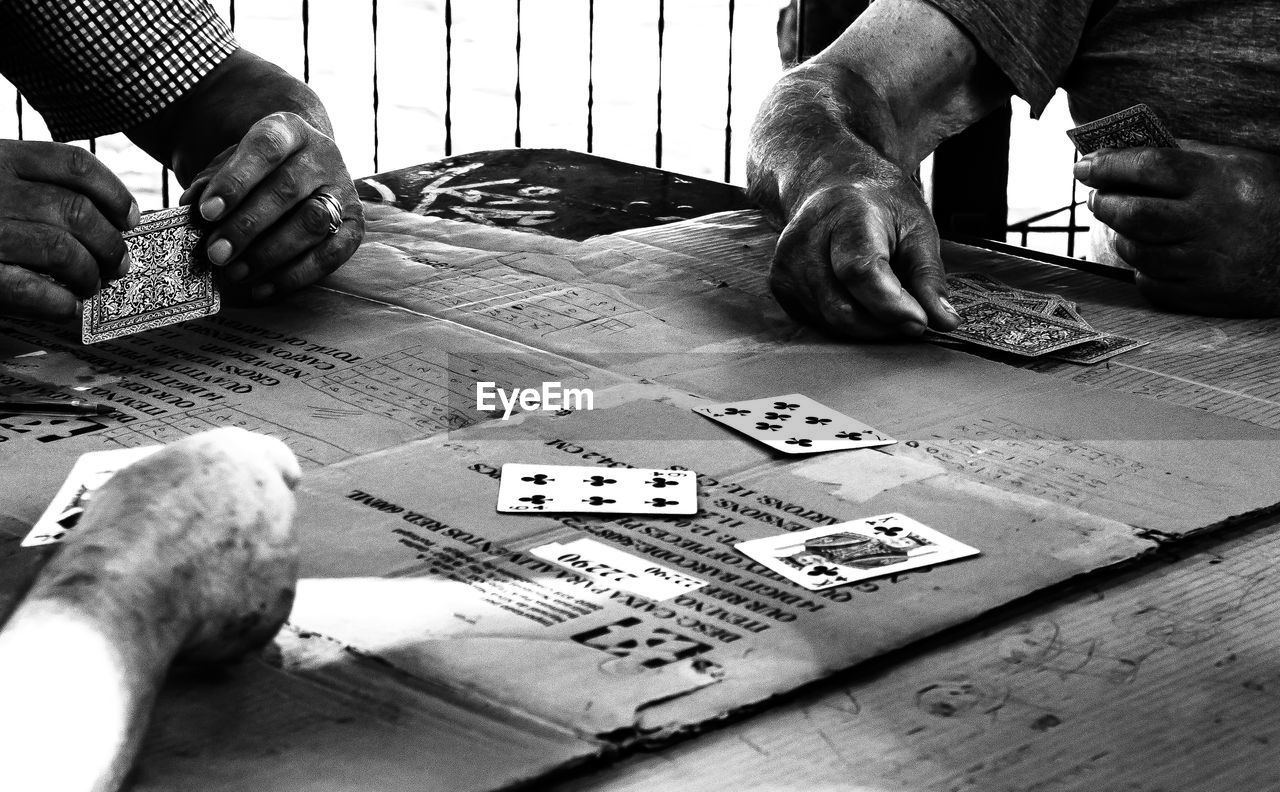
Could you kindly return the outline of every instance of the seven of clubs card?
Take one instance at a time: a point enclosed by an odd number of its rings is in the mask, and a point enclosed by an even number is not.
[[[735,545],[736,549],[769,569],[809,590],[817,590],[933,565],[978,554],[977,550],[901,514],[891,513],[829,526],[823,526],[781,535],[741,542]]]
[[[214,314],[220,309],[220,296],[214,284],[210,265],[199,252],[203,234],[192,222],[192,207],[183,206],[143,215],[139,226],[123,235],[132,261],[131,269],[124,277],[105,285],[100,292],[84,302],[82,318],[82,342],[90,344]]]
[[[594,466],[567,466],[507,463],[502,468],[497,508],[498,512],[580,512],[668,514],[687,515],[697,513],[696,477],[691,471],[615,468],[602,469]]]
[[[693,410],[775,449],[790,454],[804,454],[893,444],[897,441],[872,428],[800,394],[788,395],[726,403],[697,408]]]

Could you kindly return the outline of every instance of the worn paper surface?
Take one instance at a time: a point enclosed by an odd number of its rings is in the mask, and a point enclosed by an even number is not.
[[[0,527],[16,537],[38,514],[76,456],[87,451],[167,441],[213,425],[233,424],[278,435],[304,460],[297,526],[304,543],[304,571],[279,670],[255,669],[233,684],[243,705],[234,728],[210,701],[224,694],[194,685],[169,690],[144,761],[150,788],[317,788],[332,768],[367,748],[372,758],[352,762],[370,788],[387,788],[411,775],[429,789],[492,789],[572,761],[677,733],[936,632],[1064,579],[1147,552],[1163,537],[1204,529],[1280,501],[1280,449],[1270,428],[1027,371],[924,343],[861,346],[832,343],[789,322],[763,289],[773,236],[754,213],[738,213],[577,243],[456,224],[370,206],[368,240],[355,259],[326,282],[266,311],[241,310],[84,349],[74,337],[29,325],[3,325],[16,340],[81,360],[95,378],[85,397],[119,406],[125,419],[54,419],[0,415],[0,458],[13,485],[0,492]],[[886,512],[902,512],[982,551],[967,562],[822,592],[806,592],[746,561],[732,543]],[[495,514],[498,469],[507,462],[686,468],[699,473],[701,512],[692,517]],[[801,392],[899,439],[891,449],[838,452],[821,461],[786,459],[691,412],[700,404]],[[586,537],[710,581],[702,588],[659,603],[605,586],[533,556],[531,548]],[[595,410],[518,413],[507,421],[475,409],[474,387],[481,380],[512,389],[553,381],[596,390]],[[486,752],[483,770],[461,760],[458,733],[520,748]],[[0,373],[0,384],[36,398],[45,385]],[[330,714],[299,738],[296,721],[316,708]],[[257,689],[284,703],[258,712]]]

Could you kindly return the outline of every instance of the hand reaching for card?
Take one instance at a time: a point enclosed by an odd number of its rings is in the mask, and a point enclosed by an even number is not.
[[[364,235],[363,211],[354,186],[334,141],[296,114],[279,111],[254,124],[239,143],[223,151],[193,181],[181,198],[182,203],[198,202],[200,214],[213,224],[206,241],[209,260],[221,269],[224,294],[247,296],[257,301],[296,290],[323,278],[344,263],[354,252]],[[321,196],[336,198],[333,214]]]
[[[793,318],[815,324],[833,335],[866,340],[921,335],[927,327],[949,331],[959,325],[959,318],[945,301],[946,288],[936,229],[919,190],[888,162],[883,167],[893,175],[834,184],[812,191],[793,211],[779,239],[770,275],[770,285],[779,303]]]
[[[77,302],[98,292],[102,282],[121,276],[129,269],[122,233],[139,223],[139,208],[124,184],[91,153],[75,146],[49,142],[0,140],[0,315],[56,320],[69,320],[77,314]]]
[[[1179,140],[1180,149],[1152,148],[1108,149],[1083,158],[1077,165],[1075,175],[1082,183],[1095,189],[1088,204],[1096,217],[1115,232],[1114,247],[1118,256],[1138,271],[1137,286],[1151,302],[1166,309],[1213,315],[1280,316],[1280,157],[1242,148]]]

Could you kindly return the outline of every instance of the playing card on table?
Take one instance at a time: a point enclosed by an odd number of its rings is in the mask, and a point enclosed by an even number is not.
[[[693,409],[695,411],[780,451],[791,454],[804,454],[894,444],[896,440],[866,425],[800,394],[787,395],[720,404]]]
[[[152,454],[163,446],[156,445],[92,452],[81,455],[51,502],[20,545],[25,547],[51,544],[59,542],[77,525],[94,492],[109,480],[114,473]]]
[[[1111,334],[1105,334],[1099,339],[1066,349],[1053,354],[1052,358],[1083,365],[1092,365],[1112,358],[1120,354],[1145,346],[1148,342]]]
[[[1177,148],[1175,140],[1153,111],[1146,104],[1139,104],[1066,131],[1068,135],[1079,152],[1083,155],[1105,148],[1127,148],[1145,146]]]
[[[737,543],[735,548],[762,565],[809,590],[816,590],[896,573],[979,554],[978,550],[951,538],[902,514],[891,513],[847,522]]]
[[[693,514],[697,512],[696,476],[691,471],[593,467],[506,463],[502,468],[497,508],[501,512],[590,512],[613,513]]]
[[[1079,344],[1100,339],[1104,334],[1078,324],[1017,307],[988,300],[979,300],[955,306],[963,322],[953,331],[936,333],[942,337],[955,339],[1027,357],[1044,355]]]
[[[100,292],[83,303],[82,343],[90,344],[214,314],[220,309],[220,296],[213,282],[211,267],[200,252],[202,233],[192,222],[192,208],[184,206],[143,215],[139,226],[123,235],[132,260],[130,271],[124,277],[105,285]]]

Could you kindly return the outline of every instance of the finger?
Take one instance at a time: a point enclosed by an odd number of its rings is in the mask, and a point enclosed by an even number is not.
[[[1088,198],[1088,207],[1097,219],[1117,232],[1140,242],[1159,244],[1166,244],[1184,241],[1196,235],[1200,224],[1199,219],[1187,202],[1178,200],[1114,192],[1094,191]]]
[[[28,142],[20,150],[21,154],[11,159],[13,172],[24,179],[59,186],[71,192],[83,195],[97,207],[99,213],[119,231],[130,230],[138,224],[140,217],[139,207],[131,194],[120,179],[105,166],[96,156],[82,148],[58,143]]]
[[[346,262],[358,247],[363,236],[363,224],[353,221],[346,221],[336,234],[327,237],[327,241],[312,248],[284,266],[270,273],[267,279],[249,287],[249,296],[257,302],[296,291],[320,280]]]
[[[86,249],[69,232],[41,223],[18,221],[0,223],[0,263],[15,266],[52,277],[73,294],[84,300],[98,291],[100,278],[98,264]]]
[[[297,123],[298,117],[287,113],[275,113],[260,120],[251,127],[222,166],[212,176],[206,188],[200,204],[201,215],[208,221],[218,221],[241,204],[264,179],[305,145],[305,136]]]
[[[1203,172],[1207,163],[1203,154],[1177,149],[1146,147],[1124,149],[1105,149],[1085,156],[1076,163],[1073,169],[1074,178],[1095,189],[1142,195],[1178,198],[1187,196],[1194,190],[1199,174]]]
[[[66,321],[75,317],[79,309],[79,304],[75,295],[61,285],[25,268],[0,263],[0,314],[28,318]]]
[[[961,322],[961,318],[947,299],[948,290],[936,232],[930,228],[917,230],[903,238],[898,245],[895,264],[907,288],[928,316],[928,326],[935,330],[945,332],[955,329]]]
[[[330,228],[333,217],[325,204],[313,198],[301,202],[287,214],[285,218],[267,230],[251,243],[227,269],[227,278],[233,282],[240,281],[247,283],[265,282],[272,277],[273,272],[282,268],[331,236]],[[329,190],[330,194],[339,193],[338,188],[320,188]]]
[[[211,179],[212,174],[207,174],[198,177],[187,187],[179,198],[178,205],[188,205],[195,203]]]
[[[892,227],[878,209],[866,208],[856,217],[848,218],[835,227],[831,234],[830,259],[835,278],[870,317],[904,335],[913,336],[923,334],[928,318],[924,310],[899,282],[890,264]]]
[[[279,222],[296,206],[322,186],[322,175],[302,162],[299,156],[286,161],[266,177],[252,193],[224,218],[210,235],[207,244],[208,255],[213,264],[222,266],[244,253],[258,238]],[[211,185],[205,194],[213,190]]]
[[[890,337],[892,331],[872,321],[858,309],[844,287],[836,278],[827,261],[827,241],[814,235],[812,226],[793,222],[780,235],[769,276],[770,287],[780,306],[796,321],[817,326],[832,335],[845,338],[870,339]]]
[[[17,218],[52,226],[70,233],[94,259],[97,265],[97,278],[104,280],[117,278],[127,272],[128,264],[126,260],[127,248],[120,231],[102,215],[96,204],[83,194],[56,185],[37,183],[29,186],[26,204]],[[10,207],[10,212],[15,213],[14,207]]]
[[[1202,252],[1179,245],[1165,245],[1145,243],[1117,233],[1114,242],[1115,253],[1124,261],[1147,278],[1169,282],[1195,282],[1204,284],[1209,264]]]

